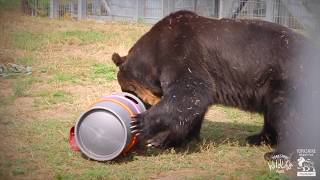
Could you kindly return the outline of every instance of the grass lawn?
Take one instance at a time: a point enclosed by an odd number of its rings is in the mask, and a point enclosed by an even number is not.
[[[112,22],[76,21],[68,20],[62,21],[36,17],[25,16],[14,10],[8,11],[4,8],[0,8],[0,64],[15,63],[31,66],[34,72],[30,75],[19,75],[0,78],[0,179],[271,179],[282,179],[280,175],[269,171],[268,164],[263,158],[263,154],[271,150],[268,146],[250,147],[245,143],[245,137],[249,135],[260,131],[263,121],[261,115],[248,113],[234,109],[220,106],[212,106],[206,116],[203,126],[201,142],[192,142],[183,148],[163,150],[149,149],[143,152],[133,152],[126,157],[122,157],[114,161],[101,163],[89,160],[70,150],[68,143],[68,133],[78,117],[87,107],[99,97],[120,90],[116,80],[117,69],[111,61],[111,53],[116,52],[124,55],[140,36],[150,29],[150,25],[143,24]]]

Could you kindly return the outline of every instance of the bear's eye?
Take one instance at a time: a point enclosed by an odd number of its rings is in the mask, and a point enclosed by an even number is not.
[[[124,71],[124,66],[122,65],[119,66],[119,71],[122,71],[120,72]]]

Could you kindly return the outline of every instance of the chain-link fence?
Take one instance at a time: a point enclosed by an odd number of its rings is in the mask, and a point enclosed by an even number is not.
[[[22,10],[25,14],[35,16],[49,16],[50,4],[50,0],[21,0],[21,4]]]
[[[235,18],[260,19],[277,23],[291,28],[300,29],[307,25],[312,25],[312,16],[309,12],[309,8],[314,6],[312,4],[319,4],[320,1],[314,0],[22,0],[22,6],[25,13],[32,15],[50,16],[52,18],[75,18],[79,19],[90,18],[102,20],[114,20],[137,21],[141,21],[149,23],[154,23],[170,13],[181,9],[194,11],[203,16],[215,18]]]

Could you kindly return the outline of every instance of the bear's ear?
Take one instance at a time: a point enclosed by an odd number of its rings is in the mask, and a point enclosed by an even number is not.
[[[112,58],[112,59],[116,66],[120,66],[124,61],[125,63],[126,57],[120,57],[120,55],[116,53],[113,53]]]

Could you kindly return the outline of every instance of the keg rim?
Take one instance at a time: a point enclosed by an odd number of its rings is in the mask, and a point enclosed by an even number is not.
[[[128,137],[128,135],[131,139],[131,134],[129,133],[126,125],[124,121],[117,113],[112,110],[105,108],[101,106],[97,106],[90,108],[90,109],[82,114],[79,118],[75,126],[75,136],[76,142],[80,149],[83,154],[84,154],[91,159],[97,160],[100,161],[104,161],[111,160],[115,158],[120,155],[127,145]],[[81,125],[81,124],[85,118],[86,117],[94,111],[96,111],[97,110],[102,110],[111,113],[112,115],[116,117],[116,118],[120,123],[122,127],[122,129],[124,133],[125,134],[124,139],[119,149],[115,151],[108,155],[99,155],[92,152],[88,150],[80,139],[79,128]]]

